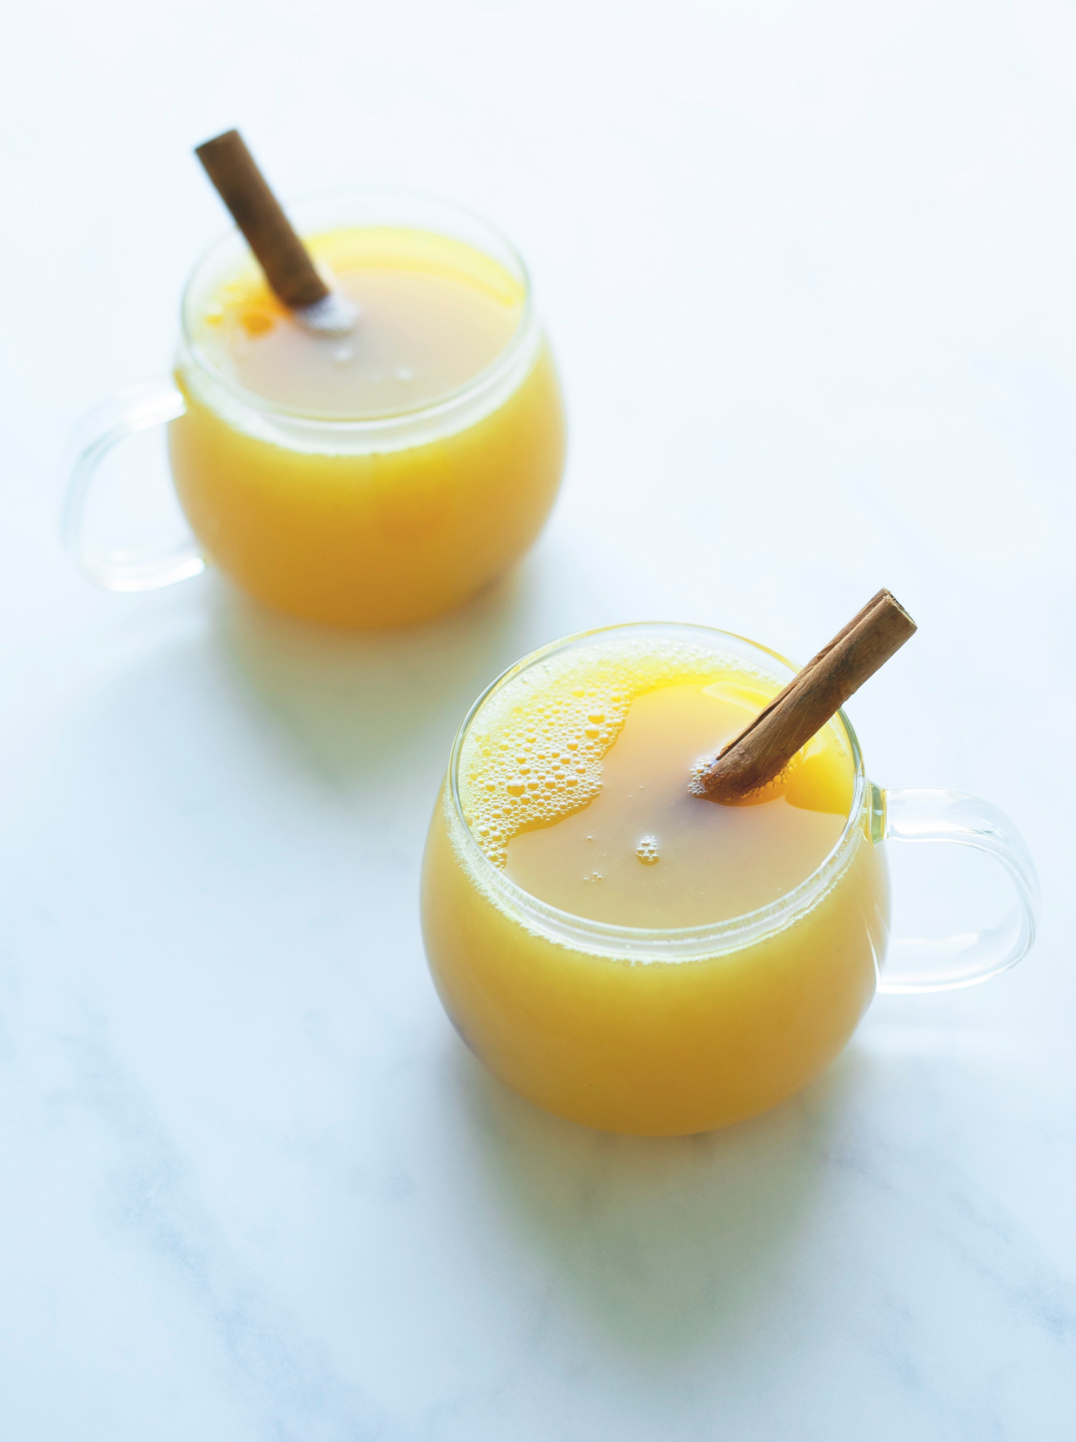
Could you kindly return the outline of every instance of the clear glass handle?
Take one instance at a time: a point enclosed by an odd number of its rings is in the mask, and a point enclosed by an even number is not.
[[[996,859],[1007,874],[1014,892],[1013,904],[998,926],[943,938],[891,938],[887,959],[879,975],[879,992],[922,992],[955,989],[985,980],[1015,965],[1033,944],[1039,914],[1040,896],[1036,872],[1025,842],[1011,821],[998,808],[955,790],[898,789],[876,794],[876,816],[879,808],[884,818],[879,837],[908,842],[948,842],[980,849]]]
[[[205,570],[205,561],[193,536],[161,551],[123,549],[93,554],[85,544],[84,523],[86,504],[97,469],[111,450],[127,437],[181,417],[185,411],[184,397],[170,378],[137,386],[112,398],[90,413],[75,435],[76,453],[71,467],[61,521],[63,542],[87,577],[105,589],[117,591],[141,591],[159,588],[196,575]]]

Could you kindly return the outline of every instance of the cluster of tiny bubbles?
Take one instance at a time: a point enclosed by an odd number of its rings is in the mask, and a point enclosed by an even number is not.
[[[635,854],[639,861],[645,865],[655,865],[660,859],[659,849],[657,839],[652,834],[642,837],[636,849]]]
[[[729,670],[729,658],[692,644],[660,640],[650,636],[572,648],[531,665],[494,692],[475,717],[464,743],[459,766],[459,791],[464,816],[472,835],[488,858],[501,869],[506,865],[509,841],[523,831],[551,824],[585,807],[601,790],[602,760],[616,740],[633,699],[644,692],[679,681],[710,678]]]

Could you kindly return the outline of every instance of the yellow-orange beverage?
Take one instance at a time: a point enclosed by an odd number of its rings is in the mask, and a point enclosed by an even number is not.
[[[531,1100],[574,1120],[617,1131],[658,1134],[695,1132],[736,1121],[771,1106],[805,1086],[843,1047],[873,994],[888,924],[888,894],[882,854],[873,846],[871,801],[853,736],[840,717],[822,729],[777,782],[748,802],[726,807],[692,796],[691,767],[734,735],[775,695],[790,674],[780,659],[733,637],[690,627],[624,627],[563,643],[514,668],[479,704],[463,728],[430,830],[423,879],[423,918],[428,956],[441,997],[464,1039],[493,1072]]]
[[[354,333],[336,338],[312,336],[275,300],[249,254],[236,244],[197,271],[184,304],[184,341],[175,373],[187,411],[170,425],[170,455],[176,489],[188,520],[212,560],[246,591],[278,609],[331,624],[375,627],[414,622],[450,608],[503,573],[533,542],[555,498],[563,466],[563,417],[555,369],[532,310],[525,271],[508,246],[479,226],[470,239],[413,224],[365,222],[308,230],[305,242],[319,264],[360,308]]]

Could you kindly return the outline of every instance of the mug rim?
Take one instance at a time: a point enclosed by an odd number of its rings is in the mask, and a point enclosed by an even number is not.
[[[648,928],[620,925],[578,916],[535,897],[495,866],[479,845],[465,817],[459,792],[459,764],[469,730],[487,701],[523,671],[571,645],[618,632],[664,630],[704,633],[708,638],[725,639],[746,647],[795,674],[800,668],[778,652],[740,634],[691,622],[639,621],[592,628],[566,636],[533,651],[509,667],[485,688],[469,709],[457,733],[450,756],[445,799],[452,804],[452,819],[465,847],[471,876],[514,921],[522,920],[559,945],[632,961],[687,960],[741,950],[786,928],[815,905],[843,873],[860,830],[865,808],[874,802],[857,735],[843,709],[835,713],[851,749],[854,768],[854,785],[851,805],[837,841],[817,867],[792,889],[768,905],[720,921],[682,928]]]
[[[435,194],[403,188],[354,185],[303,192],[282,202],[290,220],[293,211],[315,205],[348,200],[435,207],[476,226],[505,250],[523,290],[523,305],[517,324],[503,348],[488,365],[460,385],[422,404],[356,418],[334,416],[274,402],[234,380],[210,359],[193,335],[192,314],[195,285],[216,258],[235,242],[247,243],[235,224],[219,234],[202,253],[185,281],[180,302],[180,342],[183,354],[207,380],[224,391],[230,399],[259,414],[332,435],[354,437],[369,436],[447,417],[458,408],[472,406],[485,391],[495,391],[535,333],[535,315],[531,275],[518,249],[502,230],[476,211]],[[451,239],[449,232],[404,222],[400,228],[423,229]],[[481,245],[471,246],[499,264],[499,258]],[[302,223],[295,227],[302,234]]]

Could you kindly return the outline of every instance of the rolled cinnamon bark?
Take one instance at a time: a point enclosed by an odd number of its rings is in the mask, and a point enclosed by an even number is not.
[[[914,621],[888,590],[883,589],[798,673],[782,692],[731,742],[714,759],[695,770],[689,787],[695,795],[719,802],[732,802],[762,788],[776,777],[857,689],[903,645],[917,629]]]
[[[195,152],[260,264],[273,291],[284,304],[294,310],[302,310],[324,300],[331,291],[316,270],[309,255],[262,174],[238,131],[232,129],[196,147]]]

